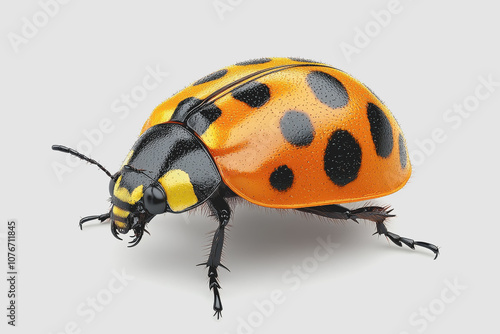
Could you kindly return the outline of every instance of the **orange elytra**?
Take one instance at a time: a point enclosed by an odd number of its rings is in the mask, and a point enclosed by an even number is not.
[[[390,194],[404,186],[412,171],[402,131],[389,109],[363,84],[346,73],[327,65],[306,60],[282,58],[266,58],[256,61],[233,65],[213,73],[181,91],[158,106],[143,126],[141,134],[153,125],[174,120],[181,121],[179,110],[188,105],[197,111],[180,110],[191,117],[212,108],[212,117],[204,117],[203,132],[195,131],[210,152],[226,185],[239,196],[255,204],[275,208],[297,208],[366,200]],[[278,186],[273,185],[273,179]]]

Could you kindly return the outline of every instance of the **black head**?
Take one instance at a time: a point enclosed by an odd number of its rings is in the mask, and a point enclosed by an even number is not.
[[[109,171],[96,161],[76,151],[66,147],[57,145],[51,146],[55,150],[74,155],[92,164],[96,165],[110,177],[109,189],[112,207],[107,214],[86,217],[80,221],[80,225],[90,220],[97,219],[103,221],[107,219],[111,220],[111,231],[116,238],[121,239],[118,234],[125,234],[132,230],[135,236],[130,244],[135,245],[142,239],[147,223],[152,220],[154,216],[165,212],[180,213],[191,209],[201,204],[213,194],[222,180],[214,161],[206,148],[196,135],[182,125],[175,123],[163,123],[151,127],[141,135],[132,148],[119,171],[113,175]]]

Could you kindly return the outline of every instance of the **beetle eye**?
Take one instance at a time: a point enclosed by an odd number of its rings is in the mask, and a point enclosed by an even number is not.
[[[113,196],[115,184],[116,182],[116,180],[112,178],[109,183],[109,192],[111,196]]]
[[[166,195],[161,185],[157,184],[153,184],[145,190],[144,195],[144,206],[147,211],[152,214],[160,214],[166,212],[167,208]]]

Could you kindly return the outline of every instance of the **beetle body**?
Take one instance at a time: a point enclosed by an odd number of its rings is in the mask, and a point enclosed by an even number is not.
[[[343,72],[327,65],[281,58],[265,58],[260,62],[229,66],[210,75],[172,97],[157,107],[143,127],[143,132],[153,126],[166,122],[181,122],[201,139],[213,158],[226,185],[237,194],[255,204],[275,208],[295,208],[358,201],[384,196],[400,189],[410,177],[411,169],[402,132],[394,117],[380,100],[360,82]]]
[[[428,248],[438,255],[438,248],[431,244],[402,237],[387,230],[383,221],[392,216],[388,207],[368,206],[350,210],[338,204],[381,197],[394,192],[404,186],[411,174],[411,167],[402,131],[392,114],[370,89],[344,72],[322,63],[293,58],[263,58],[235,64],[217,71],[197,81],[158,106],[145,123],[138,139],[127,156],[120,170],[113,175],[97,162],[73,150],[60,146],[52,146],[57,150],[75,155],[98,166],[110,176],[111,210],[106,214],[82,218],[80,225],[92,219],[111,220],[111,230],[116,238],[132,229],[136,238],[131,242],[134,246],[141,240],[147,224],[156,214],[185,212],[205,203],[219,224],[214,236],[208,260],[203,263],[208,268],[209,286],[213,292],[215,313],[219,318],[222,308],[219,292],[218,272],[226,227],[233,212],[226,201],[231,197],[239,197],[261,206],[297,210],[329,218],[350,220],[365,219],[376,223],[376,233],[384,235],[397,245],[418,246]]]

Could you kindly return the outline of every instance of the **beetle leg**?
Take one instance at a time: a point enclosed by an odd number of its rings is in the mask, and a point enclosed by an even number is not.
[[[352,210],[339,205],[326,205],[324,206],[320,206],[305,208],[301,208],[297,210],[314,214],[325,217],[336,219],[352,220],[358,223],[357,219],[363,219],[375,222],[377,230],[374,234],[383,234],[394,243],[399,246],[405,245],[412,249],[418,246],[426,248],[432,251],[435,255],[435,260],[439,254],[439,250],[437,246],[426,242],[419,241],[415,241],[411,239],[402,237],[387,230],[384,223],[384,221],[388,218],[396,216],[390,213],[393,211],[388,207],[368,206]]]
[[[220,266],[228,270],[228,268],[221,264],[221,258],[225,233],[225,228],[229,222],[231,211],[229,206],[225,199],[217,191],[207,202],[210,209],[219,223],[219,225],[214,234],[211,248],[207,262],[199,264],[208,267],[209,289],[213,291],[214,299],[213,310],[215,311],[214,316],[220,317],[223,308],[222,305],[219,292],[220,287],[217,269]]]
[[[80,229],[84,228],[83,227],[83,224],[89,221],[94,220],[98,220],[101,222],[105,221],[105,220],[110,218],[110,213],[105,213],[105,214],[90,216],[85,217],[81,219],[79,223]]]
[[[382,222],[377,222],[376,225],[377,230],[374,234],[384,235],[390,239],[393,243],[401,247],[403,243],[410,248],[415,250],[415,246],[418,246],[426,248],[432,251],[435,255],[434,259],[438,258],[439,252],[438,247],[432,244],[426,242],[416,241],[412,239],[406,238],[393,233],[388,231],[384,223]]]
[[[333,205],[318,206],[314,207],[302,208],[297,209],[297,210],[310,213],[321,216],[334,219],[348,220],[352,220],[358,223],[358,219],[363,219],[370,220],[376,222],[383,222],[387,218],[396,216],[389,213],[393,210],[387,207],[369,206],[353,210],[349,210],[348,208],[338,205],[333,204]]]

